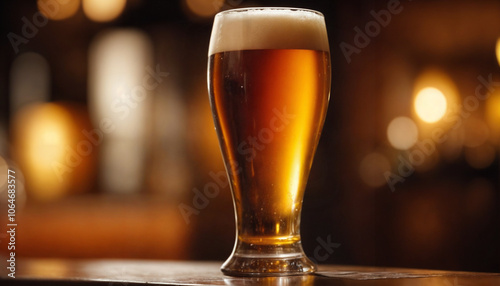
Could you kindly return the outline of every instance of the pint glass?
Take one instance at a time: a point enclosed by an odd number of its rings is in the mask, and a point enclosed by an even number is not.
[[[328,39],[323,15],[316,11],[293,8],[251,8],[230,10],[215,15],[209,50],[208,81],[211,107],[218,137],[232,192],[236,221],[236,240],[233,253],[220,269],[227,275],[246,276],[270,276],[293,275],[315,272],[316,267],[303,253],[299,231],[303,194],[327,110],[330,90],[330,61]]]

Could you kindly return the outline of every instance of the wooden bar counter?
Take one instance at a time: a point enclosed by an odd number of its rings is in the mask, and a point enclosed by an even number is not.
[[[281,277],[248,278],[224,276],[219,269],[221,262],[192,262],[141,260],[69,260],[47,259],[19,259],[16,264],[15,279],[2,275],[0,285],[167,285],[278,285],[282,286],[301,285],[323,285],[398,286],[422,286],[426,285],[439,286],[495,286],[500,285],[500,273],[481,273],[389,268],[325,265],[320,265],[318,273],[312,275]]]

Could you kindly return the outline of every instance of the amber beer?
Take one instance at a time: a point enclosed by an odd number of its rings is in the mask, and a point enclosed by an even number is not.
[[[285,10],[254,9],[229,12],[215,20],[209,56],[209,87],[211,104],[217,133],[231,185],[237,220],[237,240],[233,255],[223,267],[225,273],[237,275],[243,274],[259,275],[266,271],[272,274],[284,274],[285,264],[293,260],[312,271],[314,267],[302,252],[299,229],[303,195],[315,151],[324,121],[330,92],[330,62],[323,17],[316,12],[302,11],[300,19],[295,13]],[[235,269],[247,264],[253,259],[257,268],[235,273]],[[290,29],[287,36],[282,33],[285,28]],[[262,257],[270,257],[272,261],[264,261]],[[249,37],[243,37],[240,33],[249,33]],[[274,264],[281,265],[272,269]],[[295,33],[293,28],[300,29]],[[271,26],[275,29],[265,28]]]

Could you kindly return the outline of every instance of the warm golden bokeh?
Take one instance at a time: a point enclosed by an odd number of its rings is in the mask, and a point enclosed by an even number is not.
[[[108,0],[104,1],[98,0],[83,0],[82,4],[85,15],[90,19],[96,22],[106,22],[111,21],[117,18],[123,11],[126,5],[126,0]]]
[[[497,89],[490,97],[486,102],[485,114],[488,125],[491,130],[491,135],[492,139],[498,143],[500,140],[500,90]]]
[[[445,97],[443,93],[439,89],[432,87],[426,87],[418,92],[416,96],[414,104],[416,112],[420,119],[428,123],[433,123],[438,121],[443,118],[446,112],[447,106],[447,102]]]
[[[500,66],[500,38],[498,38],[496,45],[496,54],[497,60]]]
[[[426,138],[430,137],[437,127],[447,130],[452,124],[447,120],[441,120],[447,118],[457,115],[461,112],[461,99],[457,88],[453,80],[447,73],[440,69],[436,68],[427,68],[422,71],[414,81],[413,88],[412,105],[414,119],[419,127],[420,136]]]
[[[31,198],[38,200],[45,201],[56,199],[71,193],[76,193],[88,190],[95,174],[95,157],[97,146],[93,145],[84,135],[81,130],[91,130],[89,122],[81,107],[52,103],[28,106],[18,113],[13,120],[13,136],[14,156],[24,174],[26,182],[26,189]]]
[[[80,6],[80,0],[61,1],[59,0],[38,0],[37,5],[40,12],[46,17],[52,20],[61,20],[66,19],[74,15],[78,10]]]
[[[417,126],[411,118],[405,117],[397,117],[392,120],[389,124],[387,128],[387,137],[391,145],[395,148],[401,150],[406,150],[410,148],[417,142],[418,138],[418,130]]]

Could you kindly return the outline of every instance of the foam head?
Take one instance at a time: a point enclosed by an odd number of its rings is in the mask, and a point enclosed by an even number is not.
[[[325,23],[323,15],[316,11],[294,8],[250,8],[248,9],[240,9],[230,10],[217,14],[214,20],[209,50],[209,55],[226,51],[265,49],[306,49],[324,51],[329,51],[328,41]]]

